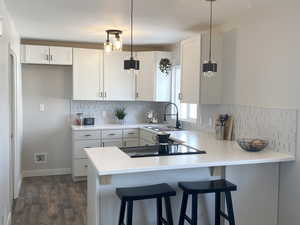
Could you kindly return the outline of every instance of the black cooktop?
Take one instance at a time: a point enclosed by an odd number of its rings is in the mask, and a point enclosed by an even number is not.
[[[167,156],[184,155],[202,154],[206,154],[206,152],[202,150],[200,150],[180,144],[169,144],[167,145],[156,145],[146,146],[128,147],[124,147],[120,148],[120,149],[132,158],[145,157]]]

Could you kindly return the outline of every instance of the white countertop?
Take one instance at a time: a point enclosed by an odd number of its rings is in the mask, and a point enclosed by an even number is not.
[[[144,123],[142,123],[137,124],[104,124],[98,125],[84,126],[72,125],[72,130],[74,131],[93,130],[110,129],[127,129],[142,128],[146,126],[163,126],[166,124],[156,124]]]
[[[221,141],[215,139],[214,135],[208,133],[197,131],[175,131],[171,133],[171,139],[182,141],[189,146],[205,150],[208,154],[192,155],[168,156],[135,158],[131,158],[126,154],[116,147],[93,148],[86,151],[89,158],[101,176],[141,172],[165,170],[184,169],[193,168],[236,165],[253,164],[279,162],[293,161],[295,157],[286,154],[274,152],[267,148],[259,153],[247,152],[240,148],[236,142],[232,141]]]

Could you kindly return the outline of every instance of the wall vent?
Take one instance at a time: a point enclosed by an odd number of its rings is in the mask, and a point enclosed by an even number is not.
[[[46,163],[47,161],[47,153],[34,153],[34,162],[37,163]]]

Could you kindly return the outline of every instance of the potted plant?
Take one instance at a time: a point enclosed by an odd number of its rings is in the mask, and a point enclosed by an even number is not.
[[[124,123],[124,120],[127,114],[125,111],[125,110],[124,106],[123,108],[117,108],[115,111],[115,115],[119,122],[122,124]]]
[[[170,59],[166,58],[162,58],[160,61],[159,66],[160,71],[165,74],[166,74],[166,76],[170,73],[172,64],[171,63]]]

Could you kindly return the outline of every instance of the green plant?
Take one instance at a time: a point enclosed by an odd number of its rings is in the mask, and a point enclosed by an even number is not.
[[[163,58],[160,60],[159,67],[161,72],[167,75],[170,73],[172,64],[171,63],[169,59],[167,58]]]
[[[125,112],[125,108],[124,107],[122,108],[117,108],[115,111],[115,116],[120,120],[122,120],[126,117],[127,113]]]

